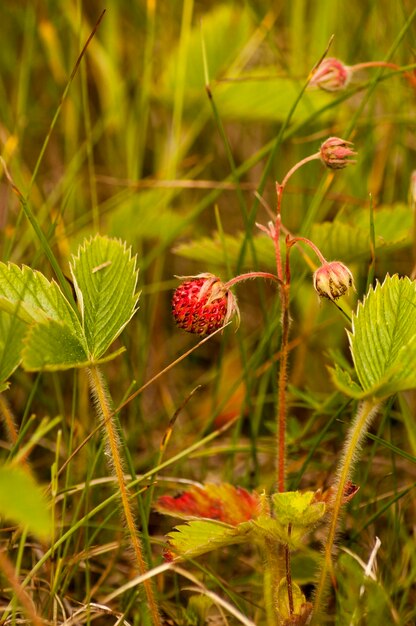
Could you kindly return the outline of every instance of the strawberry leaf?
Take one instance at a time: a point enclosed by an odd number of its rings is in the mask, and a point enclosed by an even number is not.
[[[190,521],[186,524],[177,526],[173,531],[168,534],[169,542],[169,547],[172,551],[174,556],[178,555],[184,558],[194,558],[210,551],[223,547],[235,544],[241,543],[247,540],[247,533],[250,533],[250,527],[246,524],[241,524],[235,527],[211,520],[196,520]]]
[[[100,359],[130,320],[136,311],[137,302],[139,297],[136,291],[138,272],[136,268],[136,259],[120,240],[97,236],[81,246],[71,264],[71,271],[80,309],[83,328],[88,348],[88,355],[92,362]]]
[[[272,497],[274,511],[276,518],[280,524],[285,526],[290,524],[292,528],[313,526],[325,513],[325,503],[314,501],[315,493],[311,491],[303,492],[295,491],[291,492],[276,493]]]
[[[88,366],[89,362],[82,336],[80,337],[73,333],[69,327],[61,322],[51,320],[47,322],[36,324],[30,327],[25,340],[25,346],[23,352],[23,367],[29,371],[37,371],[41,370],[50,371],[63,370],[78,367]]]
[[[244,489],[225,483],[220,484],[206,484],[202,487],[198,486],[193,486],[188,490],[176,496],[160,496],[154,508],[159,512],[184,519],[202,518],[216,520],[235,526],[258,516],[260,507],[260,497],[255,493],[251,494]]]
[[[26,323],[39,323],[51,320],[63,322],[76,334],[82,335],[82,331],[79,319],[75,311],[67,300],[56,282],[50,281],[41,273],[26,266],[21,268],[16,265],[0,263],[0,309],[17,316]]]
[[[367,396],[372,395],[381,399],[399,391],[416,387],[416,281],[394,275],[386,277],[383,283],[371,289],[359,306],[353,317],[352,331],[349,335],[351,350],[356,372],[361,385]]]
[[[21,361],[22,341],[28,327],[16,317],[0,310],[0,384],[8,380]]]

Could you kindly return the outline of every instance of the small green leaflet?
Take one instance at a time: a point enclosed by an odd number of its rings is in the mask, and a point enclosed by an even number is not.
[[[273,507],[276,518],[282,526],[287,526],[289,523],[293,528],[298,526],[303,528],[312,526],[325,514],[325,506],[324,502],[314,502],[315,493],[311,491],[304,492],[296,491],[287,491],[289,492],[275,493],[272,497]]]

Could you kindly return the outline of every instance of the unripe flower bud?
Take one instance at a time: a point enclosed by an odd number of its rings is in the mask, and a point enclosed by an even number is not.
[[[349,147],[353,145],[352,142],[335,137],[331,137],[322,144],[320,150],[321,159],[326,166],[331,169],[343,169],[348,165],[357,161],[352,160],[348,157],[358,154]]]
[[[343,264],[337,261],[333,261],[322,265],[313,275],[313,281],[314,287],[320,297],[324,297],[332,300],[336,300],[345,294],[353,285],[353,277],[349,269]]]
[[[172,313],[177,325],[188,332],[197,334],[201,336],[209,335],[226,324],[235,314],[239,315],[237,303],[233,294],[217,276],[207,273],[191,277],[180,277],[187,278],[175,291],[172,300]]]
[[[335,58],[327,58],[320,64],[309,83],[312,86],[316,86],[323,90],[332,92],[344,89],[349,82],[352,72],[351,68],[342,63],[341,61]]]

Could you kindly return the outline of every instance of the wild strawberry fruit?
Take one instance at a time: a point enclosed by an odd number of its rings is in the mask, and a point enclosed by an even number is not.
[[[186,279],[175,291],[172,300],[172,311],[176,324],[185,331],[203,336],[208,335],[225,325],[236,313],[238,317],[238,307],[235,297],[219,278],[209,273],[205,273],[190,277],[179,277]]]
[[[314,274],[313,278],[314,288],[318,292],[319,296],[327,298],[331,300],[336,300],[345,294],[353,285],[353,277],[349,269],[343,264],[337,261],[333,261],[322,265]]]
[[[356,161],[349,159],[357,154],[352,148],[351,150],[352,142],[335,137],[330,137],[321,145],[320,154],[322,162],[330,169],[343,169],[348,165]]]
[[[316,86],[323,90],[332,92],[344,89],[348,84],[350,80],[353,69],[347,66],[339,60],[335,58],[327,58],[320,64],[309,83],[312,86]]]

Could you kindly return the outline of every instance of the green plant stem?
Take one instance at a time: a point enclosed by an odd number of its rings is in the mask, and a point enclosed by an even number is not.
[[[288,544],[284,545],[285,561],[286,579],[288,594],[288,598],[289,610],[291,616],[294,612],[293,591],[292,584],[291,563],[291,559],[290,548]],[[291,532],[291,523],[288,526],[288,535],[290,538]]]
[[[113,417],[113,412],[105,385],[100,371],[95,365],[88,369],[90,385],[96,404],[97,412],[101,419],[106,437],[113,469],[118,483],[120,498],[131,543],[137,563],[140,575],[146,574],[147,569],[140,540],[137,529],[124,476],[122,460],[119,447],[119,439],[115,424]],[[150,615],[154,626],[161,626],[161,621],[153,590],[152,584],[150,580],[145,580],[143,583]]]
[[[266,539],[263,547],[264,559],[264,596],[266,615],[266,620],[267,626],[276,626],[280,621],[277,608],[276,595],[281,575],[280,574],[280,556],[278,552],[278,549],[273,541]]]
[[[318,622],[322,603],[326,592],[328,575],[333,573],[333,552],[341,510],[344,500],[344,495],[346,484],[351,474],[354,463],[358,461],[358,456],[364,436],[369,428],[372,420],[376,414],[379,408],[379,402],[373,399],[363,400],[360,405],[347,437],[343,453],[339,465],[337,474],[336,489],[331,518],[328,525],[328,532],[325,538],[325,545],[324,558],[320,575],[314,598],[314,610],[312,624],[318,626]]]

